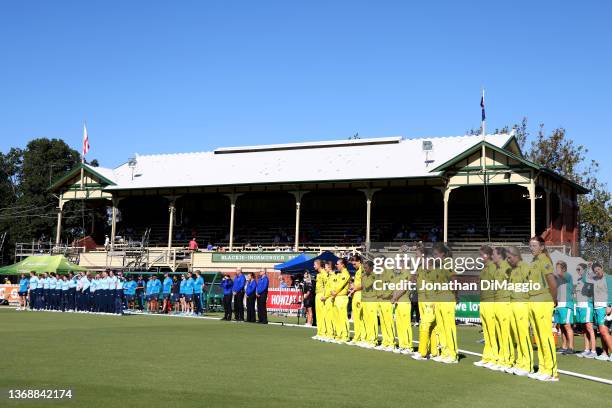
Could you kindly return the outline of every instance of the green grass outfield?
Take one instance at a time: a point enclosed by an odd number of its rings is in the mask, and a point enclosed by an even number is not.
[[[346,346],[323,343],[311,340],[314,330],[309,328],[225,322],[203,319],[176,318],[163,316],[107,316],[16,311],[12,308],[1,308],[0,317],[3,358],[0,374],[1,406],[58,406],[115,408],[126,407],[174,407],[178,406],[211,407],[406,407],[500,407],[607,406],[612,396],[612,386],[565,376],[557,383],[545,383],[474,367],[475,357],[465,356],[457,366],[415,361],[407,356]],[[71,388],[74,398],[69,401],[7,401],[7,389]],[[559,368],[612,379],[612,363],[579,359],[573,356],[559,356]],[[459,327],[460,348],[480,352],[482,346],[475,342],[480,336],[476,327]]]

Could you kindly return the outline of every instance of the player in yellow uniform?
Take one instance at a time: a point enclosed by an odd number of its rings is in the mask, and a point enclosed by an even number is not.
[[[455,295],[450,289],[440,288],[435,295],[434,303],[435,323],[438,328],[439,337],[441,349],[441,355],[432,360],[448,364],[458,363],[458,348],[455,317],[455,310],[456,302]],[[443,285],[453,281],[454,272],[444,265],[446,259],[451,257],[450,249],[441,243],[436,243],[432,251],[434,259],[438,260],[442,260],[442,267],[437,267],[434,272],[435,282]]]
[[[378,279],[376,274],[373,273],[374,265],[372,261],[366,261],[363,265],[363,272],[361,282],[362,288],[361,292],[362,302],[362,312],[364,324],[362,337],[363,341],[357,345],[364,348],[371,349],[378,345],[378,305],[376,293],[373,287],[375,279]]]
[[[365,332],[362,304],[362,276],[363,270],[361,257],[358,255],[354,255],[350,260],[355,270],[354,278],[348,294],[352,297],[352,316],[354,331],[354,335],[352,339],[348,344],[351,345],[359,345],[365,338]]]
[[[556,347],[552,332],[552,318],[554,310],[554,301],[557,297],[553,264],[541,237],[533,237],[529,243],[530,249],[534,258],[530,266],[528,280],[533,285],[539,286],[529,291],[529,316],[538,349],[537,353],[539,369],[537,373],[529,374],[529,378],[545,381],[558,381],[556,353]]]
[[[418,298],[418,303],[420,319],[419,328],[419,342],[418,351],[413,354],[412,358],[416,360],[425,360],[439,356],[438,342],[439,336],[438,329],[435,324],[435,315],[432,291],[425,289],[425,285],[434,281],[434,270],[430,268],[429,262],[430,258],[428,250],[424,247],[418,247],[415,256],[421,262],[417,272],[416,282]]]
[[[323,294],[321,300],[323,304],[324,314],[324,319],[325,332],[321,341],[329,342],[333,342],[335,338],[334,302],[334,298],[332,295],[333,286],[335,282],[335,274],[333,270],[333,265],[331,261],[326,261],[324,268],[326,275],[326,281]]]
[[[392,302],[395,306],[395,325],[398,342],[398,348],[394,349],[394,352],[404,354],[412,354],[412,350],[413,337],[411,321],[411,307],[410,292],[408,289],[408,285],[411,280],[411,275],[408,269],[404,269],[395,272],[392,282],[404,289],[396,289],[393,295]]]
[[[496,330],[496,335],[499,347],[497,361],[485,366],[495,371],[502,371],[512,373],[513,363],[515,359],[514,350],[514,343],[511,328],[512,317],[511,298],[511,292],[507,290],[499,290],[495,292],[494,315]],[[509,281],[512,269],[506,258],[506,250],[503,248],[496,248],[493,254],[492,258],[496,268],[494,272],[494,279],[499,285]]]
[[[533,371],[533,348],[529,333],[529,309],[528,302],[529,296],[527,292],[522,292],[518,290],[511,290],[510,295],[511,317],[511,327],[512,335],[516,348],[515,358],[512,362],[512,368],[511,373],[520,376],[526,376]],[[520,251],[515,247],[510,247],[506,250],[500,248],[496,248],[496,252],[501,256],[507,251],[507,261],[511,267],[511,271],[508,280],[509,283],[516,285],[524,284],[528,283],[529,265],[522,261]]]
[[[378,350],[393,352],[395,348],[395,329],[393,319],[394,304],[392,302],[393,292],[383,285],[391,283],[393,276],[393,271],[385,269],[382,274],[378,275],[377,279],[381,281],[376,290],[378,301],[378,314],[380,321],[381,337],[381,344],[375,348]]]
[[[349,340],[348,313],[348,294],[350,279],[350,275],[346,266],[346,259],[340,258],[337,262],[337,273],[334,275],[331,294],[334,300],[334,312],[335,342],[340,343],[347,343]]]
[[[484,346],[481,359],[473,364],[480,367],[491,364],[496,364],[498,357],[498,340],[496,335],[495,312],[495,292],[489,288],[490,282],[494,281],[494,274],[496,270],[495,264],[492,260],[493,250],[490,246],[485,245],[480,248],[480,256],[483,261],[484,266],[480,273],[481,292],[480,293],[480,316],[484,340]]]
[[[325,316],[326,308],[325,310],[324,294],[327,281],[327,273],[322,266],[321,260],[314,260],[314,268],[316,272],[315,297],[315,309],[317,324],[317,334],[311,338],[316,340],[320,340],[323,338],[327,337],[327,332]]]

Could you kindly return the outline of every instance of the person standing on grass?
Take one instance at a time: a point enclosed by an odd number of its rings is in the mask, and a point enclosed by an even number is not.
[[[128,275],[128,280],[124,286],[124,296],[126,304],[127,309],[132,310],[134,309],[135,293],[137,284],[134,280],[132,275]]]
[[[194,311],[196,315],[201,315],[203,312],[202,307],[202,303],[203,299],[202,299],[204,283],[204,280],[199,271],[195,271],[194,288],[194,297],[193,299],[195,311]]]
[[[594,358],[601,361],[612,361],[612,336],[608,327],[607,324],[606,316],[612,313],[611,303],[608,297],[607,279],[601,263],[595,262],[592,266],[592,271],[594,272],[593,285],[594,317],[601,337],[602,353],[598,356]]]
[[[244,306],[243,302],[244,298],[244,289],[246,281],[241,269],[238,268],[235,275],[232,288],[234,304],[234,317],[235,321],[244,321]]]
[[[99,285],[101,303],[100,306],[100,312],[104,313],[108,313],[109,307],[109,300],[110,280],[107,271],[104,271],[100,279],[100,287]]]
[[[552,261],[545,246],[545,240],[538,235],[530,239],[529,244],[533,257],[529,270],[528,278],[532,285],[538,284],[539,289],[529,290],[529,318],[537,345],[537,352],[539,365],[537,373],[529,374],[529,378],[541,381],[558,381],[556,347],[551,328],[551,323],[557,296],[557,288]]]
[[[180,289],[180,313],[184,313],[186,309],[185,292],[186,282],[186,278],[184,274],[181,274]]]
[[[187,276],[185,283],[185,295],[186,313],[189,314],[193,314],[193,303],[194,285],[194,281],[191,273],[189,272],[188,271]]]
[[[145,287],[146,310],[146,311],[151,313],[152,307],[151,303],[152,295],[151,297],[153,287],[152,276],[150,276],[147,280]]]
[[[60,283],[61,293],[61,311],[65,313],[68,309],[69,299],[69,281],[66,275],[62,275],[62,278]]]
[[[99,294],[97,293],[99,284],[99,277],[97,273],[95,276],[93,276],[90,282],[90,292],[89,307],[88,311],[91,312],[96,312],[98,311],[99,299]]]
[[[558,287],[557,292],[557,305],[554,311],[554,322],[557,326],[557,330],[562,336],[562,347],[557,351],[563,354],[574,354],[574,334],[572,326],[574,322],[573,287],[573,280],[572,275],[567,272],[567,264],[563,261],[557,261],[555,265],[557,283]]]
[[[47,310],[49,309],[50,301],[50,289],[49,291],[50,284],[50,280],[46,272],[42,273],[41,283],[38,285],[42,284],[42,294],[40,304],[40,308],[43,310]]]
[[[170,302],[172,286],[173,281],[170,277],[169,273],[165,273],[164,278],[165,276],[163,283],[163,293],[162,291],[163,297],[162,312],[167,314],[170,310]]]
[[[155,314],[159,312],[159,297],[162,289],[162,285],[160,281],[155,274],[152,277],[153,283],[151,296],[152,310]]]
[[[255,311],[256,295],[256,289],[257,285],[255,273],[251,272],[247,277],[246,291],[245,289],[247,298],[246,302],[247,308],[247,317],[246,321],[253,323],[256,321]]]
[[[169,312],[173,307],[174,312],[177,313],[180,311],[180,285],[178,281],[176,274],[172,279],[171,296],[172,308],[169,308]]]
[[[49,310],[53,310],[53,311],[57,310],[57,294],[56,290],[57,286],[57,279],[55,275],[56,274],[52,272],[50,273],[49,284],[49,296],[50,300],[49,305]]]
[[[578,276],[574,290],[576,301],[575,306],[575,317],[577,324],[582,326],[584,341],[584,351],[575,355],[580,358],[587,358],[591,359],[597,357],[596,346],[596,340],[593,325],[593,303],[592,284],[587,282],[586,278],[588,273],[588,266],[584,263],[580,263],[576,269]]]
[[[28,284],[29,304],[30,310],[37,310],[39,305],[38,304],[39,299],[38,292],[39,292],[38,288],[39,280],[36,273],[32,270],[30,273],[30,278]]]
[[[72,272],[69,272],[68,279],[69,287],[68,292],[69,290],[68,297],[68,307],[69,311],[75,311],[76,309],[76,295],[77,279]]]
[[[220,320],[224,320],[228,321],[231,320],[232,310],[231,311],[232,293],[233,282],[227,273],[225,274],[222,280],[221,285],[223,292],[223,299],[224,317]]]
[[[137,283],[136,292],[136,297],[138,301],[138,306],[139,310],[143,311],[145,303],[146,289],[146,285],[142,275],[139,275]]]
[[[16,310],[24,310],[26,309],[28,294],[28,290],[29,280],[26,276],[25,274],[21,274],[21,277],[19,283],[18,296],[19,294],[19,308]]]
[[[257,282],[256,290],[257,304],[257,308],[258,322],[262,324],[268,324],[267,315],[267,297],[268,293],[269,281],[267,276],[265,270],[261,270]]]
[[[108,292],[108,296],[107,313],[115,313],[116,285],[117,287],[117,277],[112,270],[109,270],[108,275],[109,288]]]
[[[304,274],[303,295],[303,306],[306,312],[306,326],[313,326],[313,317],[314,295],[314,288],[312,284],[312,279],[310,274],[308,270],[305,270]]]
[[[91,281],[89,273],[84,273],[81,279],[81,295],[80,312],[90,312],[90,293]]]

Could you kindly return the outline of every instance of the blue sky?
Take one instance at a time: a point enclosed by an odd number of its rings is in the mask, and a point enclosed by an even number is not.
[[[483,85],[487,91],[487,127],[491,129],[529,118],[532,134],[542,121],[548,130],[562,125],[577,142],[585,145],[601,164],[601,179],[612,182],[609,148],[612,131],[612,3],[608,1],[561,2],[557,1],[450,1],[446,2],[336,1],[69,1],[3,1],[0,6],[0,151],[25,144],[34,137],[60,137],[79,150],[83,120],[87,121],[92,149],[87,158],[97,158],[104,166],[115,167],[137,152],[141,154],[208,150],[222,146],[335,139],[344,139],[358,132],[361,137],[401,135],[407,137],[460,135],[480,124],[479,92]]]

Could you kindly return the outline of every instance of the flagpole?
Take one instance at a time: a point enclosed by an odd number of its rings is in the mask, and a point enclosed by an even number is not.
[[[486,152],[485,150],[486,132],[486,126],[485,103],[485,91],[483,87],[482,90],[481,108],[482,108],[481,122],[482,144],[482,153],[481,151],[482,158],[481,162],[483,175],[485,171]]]
[[[86,126],[86,122],[84,122],[83,138],[82,143],[81,165],[80,174],[80,185],[82,191],[84,187],[84,174],[85,154],[85,146]]]

